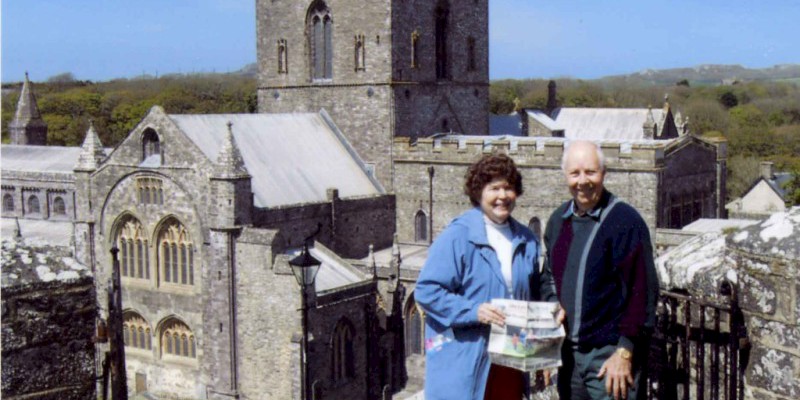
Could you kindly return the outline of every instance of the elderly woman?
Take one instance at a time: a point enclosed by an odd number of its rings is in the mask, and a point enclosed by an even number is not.
[[[418,279],[415,292],[416,301],[425,312],[425,326],[426,369],[425,400],[454,399],[506,399],[519,400],[528,389],[528,379],[522,372],[490,363],[487,347],[491,324],[503,325],[505,318],[503,312],[489,303],[493,298],[510,298],[529,301],[538,300],[541,285],[553,285],[540,279],[538,265],[539,241],[529,229],[511,217],[517,196],[523,194],[522,179],[512,159],[504,155],[490,155],[484,157],[468,169],[464,190],[474,207],[458,217],[439,235],[430,248],[429,255]]]

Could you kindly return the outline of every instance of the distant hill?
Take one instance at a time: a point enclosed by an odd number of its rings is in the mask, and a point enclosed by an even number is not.
[[[635,73],[624,75],[607,76],[600,80],[613,81],[621,80],[660,85],[671,85],[682,80],[688,80],[690,84],[709,84],[713,85],[726,83],[754,81],[787,80],[793,80],[800,79],[800,64],[789,64],[777,65],[769,68],[755,69],[747,68],[740,65],[721,65],[707,64],[693,67],[656,70],[648,69]]]

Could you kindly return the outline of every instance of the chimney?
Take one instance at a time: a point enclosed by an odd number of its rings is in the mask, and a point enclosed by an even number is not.
[[[546,108],[545,112],[548,116],[553,117],[553,111],[558,107],[556,98],[557,94],[556,85],[555,81],[550,80],[548,84],[548,96]]]
[[[761,176],[766,180],[772,180],[773,178],[773,169],[774,163],[769,161],[762,161],[760,164],[760,168]]]

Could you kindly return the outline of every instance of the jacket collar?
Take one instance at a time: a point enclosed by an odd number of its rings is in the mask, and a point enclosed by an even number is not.
[[[483,213],[480,207],[475,207],[462,215],[458,220],[466,226],[468,230],[468,240],[479,246],[489,246]],[[520,244],[526,241],[521,225],[513,217],[509,217],[509,222],[512,233],[512,248],[515,249]]]
[[[596,220],[599,220],[603,210],[607,207],[613,196],[608,190],[604,189],[600,200],[596,206],[590,211],[586,215]],[[561,216],[563,219],[567,219],[573,216],[580,217],[580,216],[577,212],[577,208],[575,204],[575,199],[569,201],[569,205]]]

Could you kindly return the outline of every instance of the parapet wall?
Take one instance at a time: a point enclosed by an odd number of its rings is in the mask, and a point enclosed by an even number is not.
[[[413,143],[409,138],[395,137],[393,154],[396,162],[410,161],[471,163],[483,155],[489,153],[505,153],[511,155],[518,164],[560,166],[563,152],[569,140],[561,138],[519,138],[476,136],[463,136],[459,137],[433,138],[422,138]],[[663,166],[665,149],[669,141],[623,142],[605,141],[600,143],[608,168],[633,169],[651,169]]]

